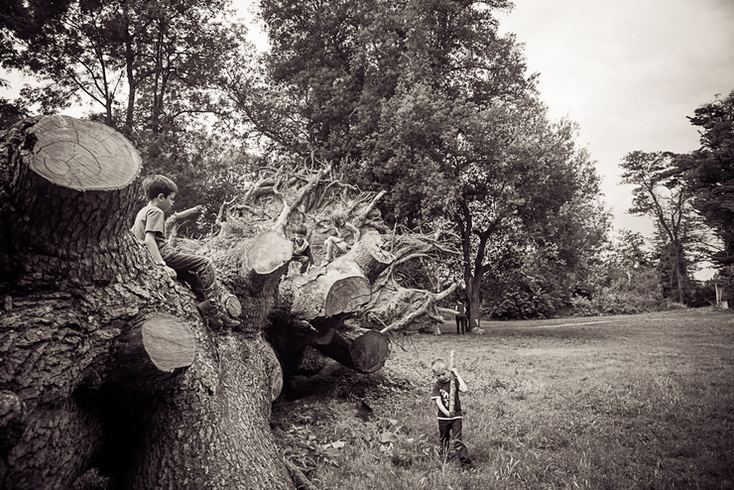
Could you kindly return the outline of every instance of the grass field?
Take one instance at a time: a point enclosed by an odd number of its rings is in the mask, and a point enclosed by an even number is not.
[[[518,322],[484,322],[486,334],[457,336],[448,322],[440,336],[420,334],[394,336],[392,354],[384,369],[372,375],[358,375],[335,365],[313,382],[313,396],[275,405],[271,424],[286,455],[319,489],[580,489],[734,489],[734,314],[727,311],[703,310],[679,310],[670,312],[629,316]],[[461,398],[465,410],[464,437],[474,460],[474,470],[462,471],[459,462],[442,460],[437,451],[438,427],[429,397],[432,380],[429,363],[436,357],[447,358],[454,349],[457,367],[470,388]]]

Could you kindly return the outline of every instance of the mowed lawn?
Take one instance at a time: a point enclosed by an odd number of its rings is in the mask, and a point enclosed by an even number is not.
[[[734,489],[734,313],[704,309],[628,316],[513,322],[483,322],[484,335],[456,335],[453,324],[445,323],[442,335],[398,334],[393,337],[393,351],[384,369],[374,375],[357,375],[336,366],[314,386],[314,396],[274,406],[274,428],[289,457],[318,488],[389,489],[541,489],[564,488],[613,489]],[[455,363],[470,389],[461,399],[465,409],[464,436],[474,460],[474,469],[464,472],[456,462],[443,460],[436,451],[438,430],[429,396],[432,381],[429,363],[436,357],[449,358],[450,350],[455,350]]]

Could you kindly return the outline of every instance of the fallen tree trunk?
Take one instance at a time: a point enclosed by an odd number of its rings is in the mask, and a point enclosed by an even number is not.
[[[192,328],[175,316],[168,314],[155,313],[134,324],[126,334],[119,337],[116,343],[117,352],[113,357],[114,368],[111,376],[135,380],[136,385],[148,378],[147,372],[157,376],[161,373],[170,373],[179,368],[190,366],[194,361],[197,348],[196,341]],[[156,377],[150,384],[154,385],[159,382]],[[125,372],[125,376],[120,376],[120,372]]]
[[[0,289],[7,308],[0,311],[0,485],[4,489],[66,489],[93,464],[116,479],[122,488],[246,488],[285,489],[294,487],[268,427],[270,404],[279,385],[272,349],[259,335],[275,297],[251,302],[261,309],[250,317],[252,332],[216,334],[207,330],[195,307],[192,292],[180,282],[170,285],[161,268],[155,267],[145,249],[129,233],[134,210],[141,159],[124,137],[100,124],[60,115],[21,122],[4,135],[0,143]]]
[[[311,343],[312,347],[328,357],[335,360],[341,364],[360,373],[373,373],[382,368],[390,352],[389,343],[384,335],[374,330],[369,330],[352,339],[335,332],[330,342],[325,344]]]
[[[381,239],[378,233],[366,234],[347,254],[337,258],[324,267],[313,269],[307,274],[287,277],[280,285],[281,307],[287,308],[295,319],[308,322],[357,311],[359,307],[369,302],[371,295],[371,285],[382,272],[387,268],[394,258],[388,253],[380,248]]]
[[[370,233],[363,236],[348,253],[335,259],[324,267],[316,268],[304,275],[289,276],[281,282],[278,310],[287,312],[274,321],[279,330],[269,332],[268,338],[280,353],[287,372],[291,375],[297,368],[303,348],[308,345],[345,366],[362,373],[373,373],[382,367],[389,354],[389,343],[386,337],[375,331],[367,331],[355,336],[348,336],[341,332],[344,320],[360,310],[371,298],[371,285],[395,258],[380,248],[382,240],[379,234]]]

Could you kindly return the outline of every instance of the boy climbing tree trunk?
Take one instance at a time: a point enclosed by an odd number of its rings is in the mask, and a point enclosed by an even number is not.
[[[268,424],[277,364],[272,348],[258,335],[219,335],[203,327],[192,292],[178,282],[172,287],[164,271],[145,256],[145,249],[129,233],[142,164],[134,148],[121,135],[101,124],[60,116],[25,121],[13,127],[0,142],[0,294],[4,299],[0,320],[0,373],[0,488],[7,489],[68,488],[93,462],[106,475],[113,476],[123,488],[186,487],[185,482],[195,482],[206,488],[294,488],[279,450],[275,445]],[[259,294],[275,296],[274,288]],[[255,332],[263,326],[251,323]]]

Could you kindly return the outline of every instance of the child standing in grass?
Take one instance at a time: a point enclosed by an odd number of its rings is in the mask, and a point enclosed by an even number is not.
[[[445,360],[441,359],[436,359],[431,366],[434,375],[436,379],[432,391],[431,398],[435,403],[438,409],[437,413],[442,452],[446,454],[452,447],[458,456],[463,468],[471,467],[472,463],[462,439],[462,421],[463,417],[460,400],[459,392],[467,392],[467,386],[459,374],[456,368],[449,368]],[[455,378],[456,388],[454,395],[454,411],[450,413],[450,384],[452,374]]]

